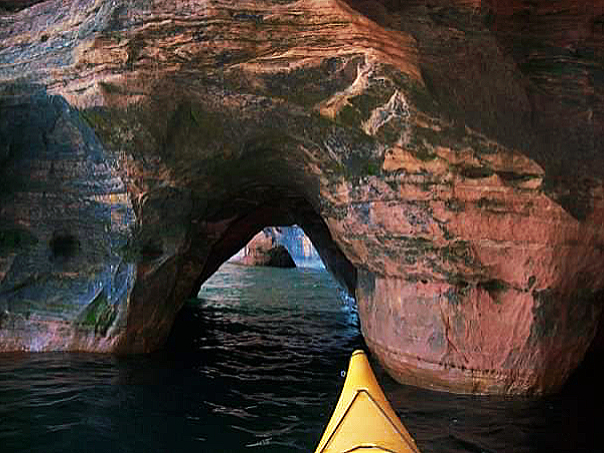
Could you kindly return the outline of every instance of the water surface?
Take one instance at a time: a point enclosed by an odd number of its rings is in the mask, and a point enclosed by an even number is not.
[[[327,273],[319,270],[251,268],[226,264],[204,285],[198,299],[189,302],[180,314],[166,348],[155,354],[120,358],[108,355],[61,353],[0,355],[0,452],[128,452],[312,452],[336,402],[351,350],[364,346],[355,315]],[[604,452],[597,413],[602,403],[598,379],[575,381],[563,394],[539,400],[456,396],[397,385],[375,364],[376,373],[391,402],[423,452]]]

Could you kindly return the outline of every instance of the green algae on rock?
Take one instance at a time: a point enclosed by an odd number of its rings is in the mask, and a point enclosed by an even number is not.
[[[365,17],[362,2],[333,0],[214,2],[51,0],[0,17],[0,350],[69,350],[147,352],[161,347],[181,306],[217,268],[266,226],[298,224],[306,231],[328,268],[358,301],[362,332],[370,348],[396,380],[441,390],[482,393],[546,393],[558,389],[586,352],[600,323],[604,254],[604,177],[602,92],[597,87],[603,39],[592,10],[578,11],[571,0],[553,17],[551,2],[538,1],[534,8],[511,1],[377,2],[379,11]],[[525,28],[527,14],[537,26]]]

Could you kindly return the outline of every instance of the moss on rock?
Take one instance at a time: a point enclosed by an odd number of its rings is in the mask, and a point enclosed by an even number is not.
[[[117,311],[113,305],[108,300],[104,291],[101,291],[88,305],[82,313],[78,324],[85,328],[94,330],[95,334],[105,335],[107,331],[117,316]]]

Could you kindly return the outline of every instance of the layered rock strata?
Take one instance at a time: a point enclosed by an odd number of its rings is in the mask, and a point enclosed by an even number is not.
[[[604,156],[602,150],[602,1],[584,10],[568,0],[568,9],[545,2],[494,1],[372,2],[325,0],[227,2],[223,1],[50,0],[16,12],[0,14],[0,311],[0,350],[73,350],[146,352],[163,345],[180,305],[224,262],[266,225],[300,225],[312,240],[328,269],[357,297],[363,335],[374,354],[398,381],[444,390],[483,393],[542,393],[557,390],[580,361],[596,333],[602,310],[604,247]]]
[[[59,96],[48,96],[40,86],[14,84],[0,88],[0,158],[2,175],[0,179],[0,342],[1,350],[86,350],[111,351],[114,345],[114,339],[124,330],[127,298],[135,279],[135,265],[123,259],[120,250],[126,243],[135,219],[131,203],[124,184],[116,169],[116,161],[105,149],[77,111]]]

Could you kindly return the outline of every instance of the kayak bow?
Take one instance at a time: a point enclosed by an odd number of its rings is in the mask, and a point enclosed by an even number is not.
[[[394,453],[420,453],[412,437],[405,428],[388,402],[372,371],[365,353],[361,350],[356,350],[352,354],[344,386],[333,414],[321,439],[315,453],[385,452]]]

